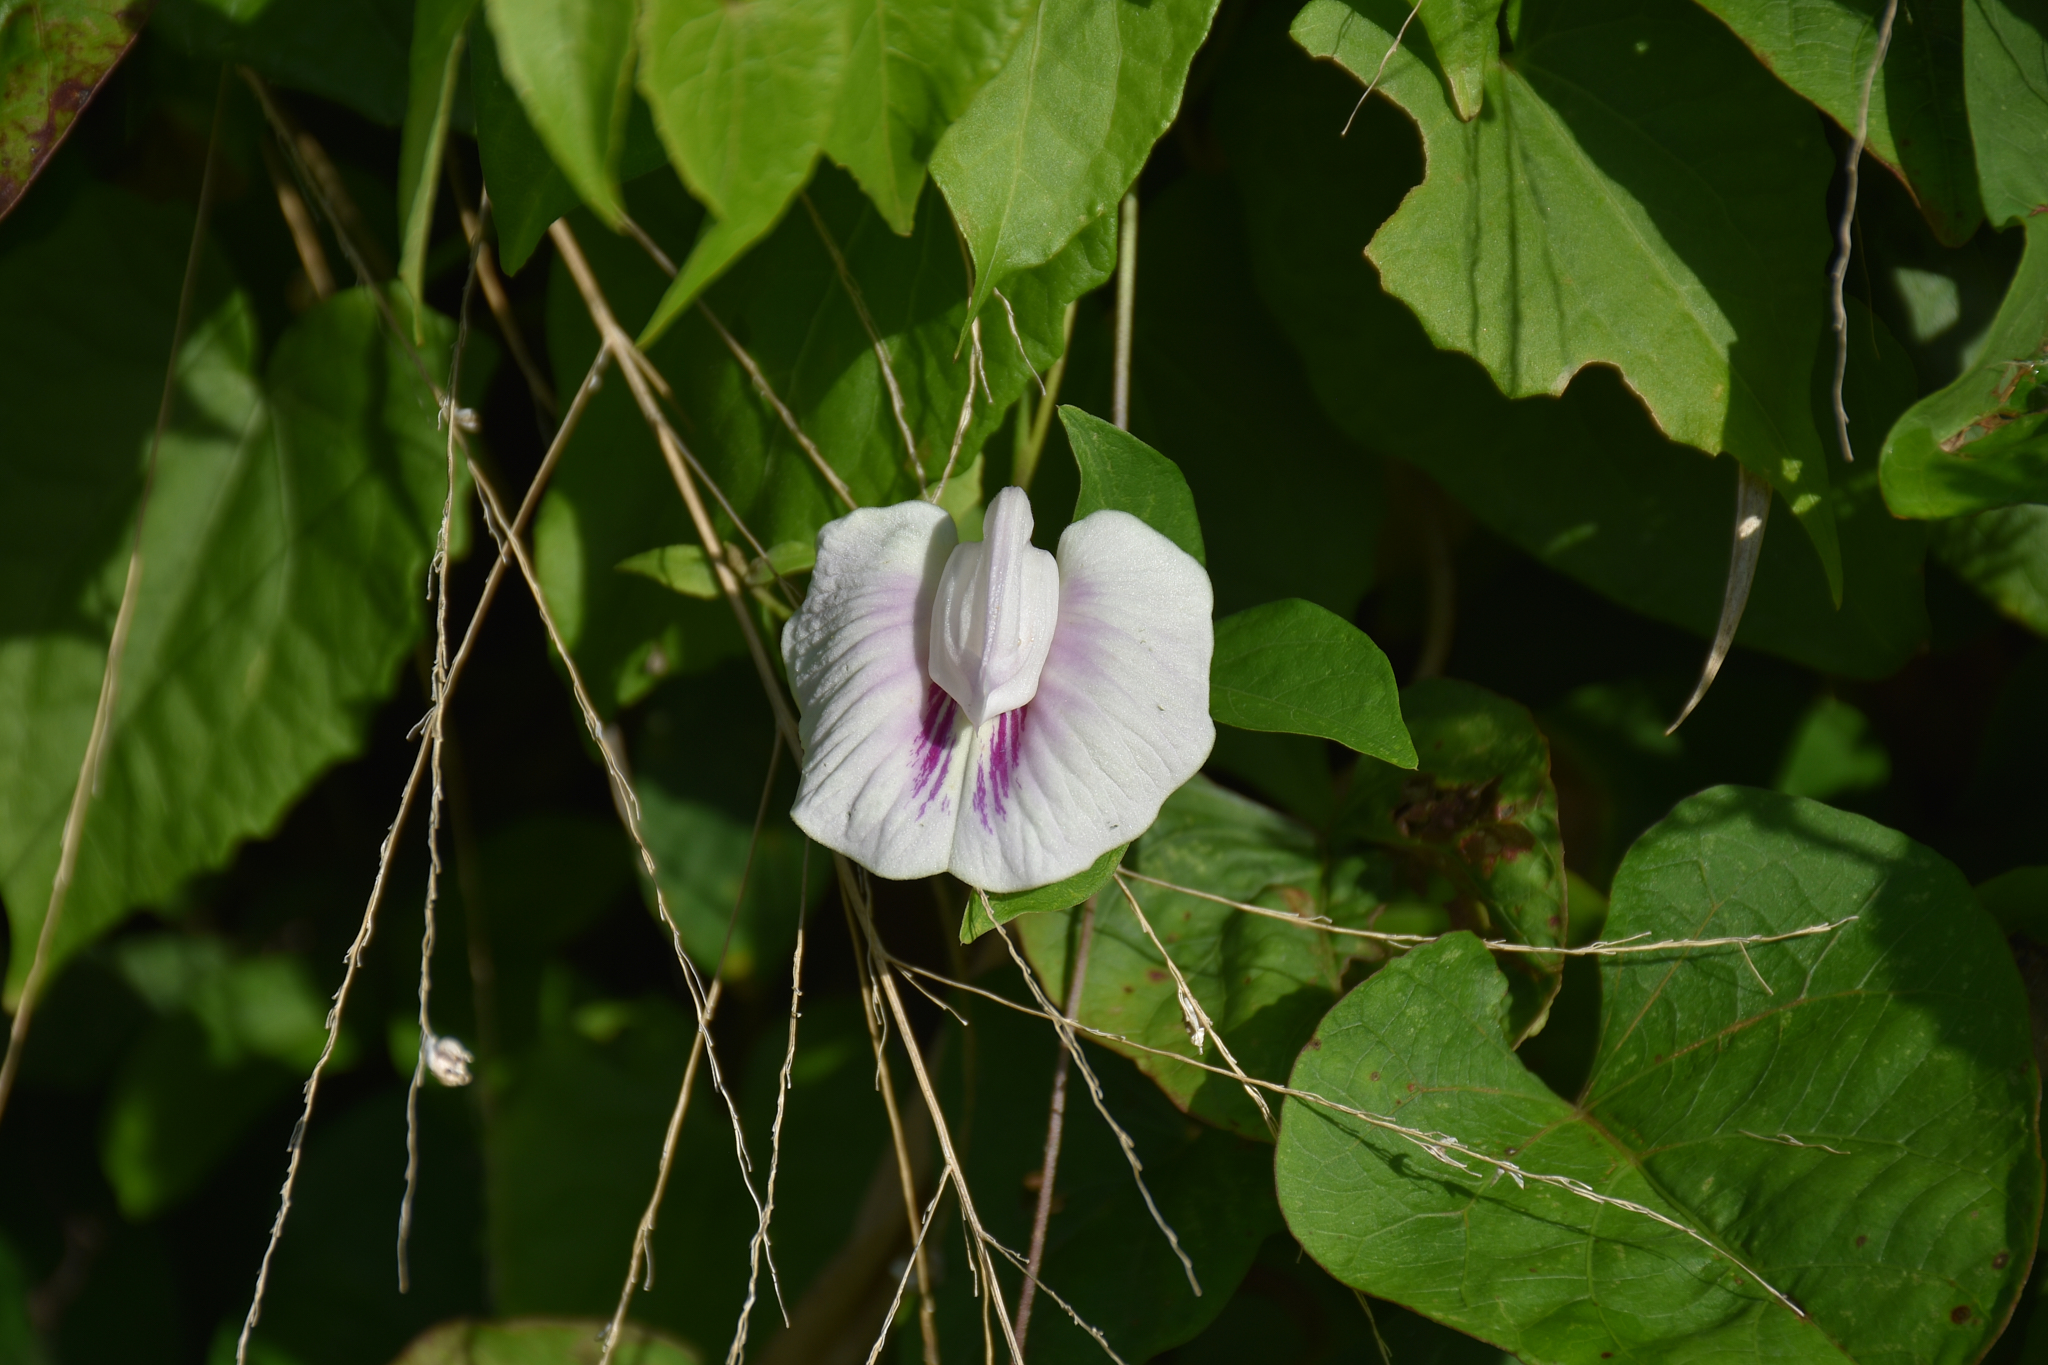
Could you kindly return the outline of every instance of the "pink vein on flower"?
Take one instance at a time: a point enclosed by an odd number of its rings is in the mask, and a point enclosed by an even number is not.
[[[806,756],[793,818],[809,836],[888,878],[909,879],[947,872],[990,892],[1018,891],[1070,877],[1150,826],[1166,796],[1200,769],[1215,739],[1208,708],[1212,593],[1203,567],[1149,525],[1121,511],[1099,510],[1065,530],[1055,556],[1031,546],[1032,513],[1022,489],[1003,489],[988,506],[983,542],[960,544],[950,516],[924,501],[858,510],[822,528],[809,593],[781,641],[799,706]]]

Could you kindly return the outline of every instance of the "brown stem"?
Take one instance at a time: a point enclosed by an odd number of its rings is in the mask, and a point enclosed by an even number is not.
[[[1064,1048],[1059,1048],[1056,1059],[1043,1161],[1028,1253],[1026,1275],[1019,1292],[1015,1329],[1020,1351],[1025,1344],[1043,1259],[1049,1221],[1053,1206],[1056,1170],[1061,1147],[1070,1057]],[[1083,906],[1077,947],[1071,960],[1064,1012],[1071,1018],[1078,1016],[1094,929],[1094,904],[1092,896]]]

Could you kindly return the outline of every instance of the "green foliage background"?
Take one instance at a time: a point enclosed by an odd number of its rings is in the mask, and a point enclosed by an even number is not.
[[[796,1362],[978,1356],[984,1329],[957,1201],[940,1199],[927,1246],[933,1294],[892,1301],[911,1244],[849,915],[830,863],[786,818],[796,782],[741,621],[773,643],[834,516],[930,493],[971,539],[998,488],[1028,484],[1042,546],[1099,507],[1140,515],[1205,564],[1216,588],[1215,753],[1141,837],[1065,883],[974,903],[959,883],[874,884],[876,932],[928,981],[886,1043],[918,1206],[937,1190],[942,1148],[901,1048],[916,1045],[987,1232],[1020,1252],[1030,1239],[1057,1042],[1036,1001],[1070,1002],[1093,1080],[1073,1075],[1041,1278],[1126,1361],[2048,1360],[2036,1262],[2048,884],[2048,5],[2032,0],[571,0],[23,0],[0,8],[0,949],[9,1013],[44,962],[0,1131],[0,1362],[233,1361],[312,1066],[333,1045],[248,1359],[273,1365],[595,1360],[696,1036],[685,966],[725,982],[714,1038],[733,1117],[700,1065],[623,1361],[716,1360],[741,1323],[756,1191],[775,1167],[774,1273],[744,1323],[752,1359]],[[497,546],[453,439],[510,503],[544,470],[526,542],[566,660],[511,572],[468,658],[442,751],[433,1018],[476,1052],[476,1082],[420,1094],[409,1289],[393,1273],[418,1028],[428,803],[391,828],[432,695],[435,545],[449,504],[451,649],[486,595]],[[732,557],[714,564],[570,266],[570,239],[651,374]],[[1672,734],[1721,610],[1738,464],[1775,490],[1754,587],[1717,686]],[[143,569],[62,919],[43,924],[135,547]],[[656,863],[642,866],[568,684],[574,662]],[[328,1015],[388,835],[397,850],[346,1013]],[[1042,1297],[1030,1360],[1102,1359],[1100,1345]],[[1192,1031],[1176,974],[1262,1093],[1268,1115]],[[1581,955],[1626,937],[1760,941]],[[1117,374],[1118,286],[1134,277],[1128,373]],[[784,1070],[798,943],[804,1008]]]

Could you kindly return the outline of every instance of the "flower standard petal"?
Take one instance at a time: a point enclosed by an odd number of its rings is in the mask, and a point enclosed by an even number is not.
[[[1060,540],[1060,616],[1033,701],[976,728],[950,870],[972,885],[998,892],[1022,890],[1068,877],[1150,827],[1166,797],[1201,768],[1215,740],[1209,709],[1209,668],[1213,650],[1212,591],[1201,565],[1148,525],[1124,512],[1102,510],[1069,527]]]
[[[925,502],[908,503],[857,510],[820,530],[816,563],[805,602],[784,630],[782,649],[798,704],[805,760],[792,818],[811,837],[887,878],[915,878],[946,870],[957,819],[965,750],[972,734],[953,699],[929,680],[929,622],[938,581],[958,538],[948,514]]]

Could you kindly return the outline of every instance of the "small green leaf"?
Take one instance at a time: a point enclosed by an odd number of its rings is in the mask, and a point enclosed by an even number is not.
[[[609,1321],[600,1317],[580,1320],[514,1318],[500,1321],[453,1320],[440,1324],[414,1340],[392,1365],[550,1365],[575,1360],[605,1333]],[[700,1365],[703,1356],[683,1343],[628,1322],[621,1334],[616,1358],[631,1365]]]
[[[1427,48],[1406,43],[1386,61],[1380,88],[1420,125],[1429,171],[1366,248],[1388,292],[1410,305],[1437,346],[1474,355],[1508,397],[1559,393],[1588,365],[1613,364],[1668,436],[1712,454],[1727,451],[1773,483],[1813,540],[1837,603],[1844,588],[1827,464],[1808,393],[1823,317],[1821,284],[1830,244],[1822,206],[1832,164],[1812,110],[1768,76],[1727,31],[1691,5],[1619,6],[1594,0],[1526,0],[1514,52],[1487,67],[1487,120],[1460,123]],[[1336,58],[1362,82],[1378,72],[1407,9],[1399,0],[1314,0],[1294,21],[1295,36],[1311,54]]]
[[[1988,222],[2001,227],[2020,221],[2031,222],[2048,207],[2048,35],[2041,6],[2028,0],[1965,0],[1963,7],[1964,87]]]
[[[2019,503],[1937,523],[1931,529],[1935,556],[1949,569],[1984,595],[2000,612],[2042,636],[2048,636],[2048,506]]]
[[[804,185],[840,108],[850,40],[850,8],[839,0],[752,0],[737,6],[721,0],[649,0],[641,20],[642,59],[639,80],[672,163],[711,217],[640,340],[647,346],[747,249],[772,229]]]
[[[616,228],[625,210],[619,194],[619,169],[631,94],[635,0],[485,0],[501,66],[536,133],[582,199],[606,224]]]
[[[1901,176],[1939,240],[1954,247],[1967,242],[1983,219],[1963,81],[1963,30],[1960,7],[1944,5],[1899,6],[1880,77],[1870,84],[1866,152]],[[1815,104],[1847,132],[1855,132],[1868,73],[1875,58],[1880,6],[1864,0],[1702,0],[1783,83]]]
[[[1176,115],[1192,58],[1209,31],[1218,0],[1155,0],[1151,3],[1098,4],[1093,0],[1041,0],[1002,68],[946,132],[932,156],[931,170],[972,253],[976,280],[969,313],[976,315],[1012,274],[1050,261],[1080,230],[1115,207]]]
[[[907,236],[913,229],[916,209],[932,151],[948,126],[961,115],[984,83],[1000,69],[1032,7],[1028,0],[871,0],[855,7],[842,102],[823,145],[826,153],[852,173],[894,231]]]
[[[2025,219],[2026,246],[2017,272],[1973,365],[1950,385],[1916,402],[1892,427],[1883,450],[1881,469],[1885,501],[1897,516],[1941,519],[2013,503],[2048,501],[2048,213]]]
[[[620,571],[636,574],[659,583],[677,593],[702,600],[717,600],[721,594],[709,562],[700,545],[685,544],[661,547],[630,557],[616,565]]]
[[[1020,915],[1066,910],[1093,896],[1109,882],[1130,846],[1126,844],[1107,851],[1088,868],[1059,882],[1025,891],[1010,893],[988,893],[974,890],[964,911],[959,940],[964,944],[972,943],[983,933]]]
[[[400,211],[400,277],[415,303],[415,342],[424,341],[424,265],[449,120],[454,103],[467,27],[478,0],[421,0],[415,9],[407,109],[402,131],[398,191]]]
[[[1217,622],[1212,673],[1212,715],[1220,723],[1246,729],[1312,735],[1329,739],[1403,767],[1414,768],[1417,757],[1401,717],[1397,686],[1389,662],[1369,637],[1345,620],[1312,603],[1292,598],[1237,613]]]
[[[1070,405],[1063,405],[1058,409],[1080,470],[1081,484],[1073,517],[1075,521],[1104,508],[1126,512],[1147,523],[1201,563],[1206,563],[1199,520],[1185,478],[1171,460],[1114,425]]]
[[[69,132],[79,114],[132,45],[148,14],[147,8],[119,0],[32,0],[0,10],[0,217],[7,215]]]
[[[1500,1032],[1504,984],[1481,945],[1455,934],[1398,960],[1336,1005],[1295,1064],[1293,1086],[1538,1173],[1578,1180],[1599,1195],[1636,1202],[1704,1236],[1709,1246],[1640,1214],[1467,1162],[1461,1171],[1406,1139],[1315,1103],[1289,1098],[1274,1167],[1283,1209],[1303,1246],[1339,1278],[1538,1361],[1617,1359],[1766,1362],[1975,1359],[2008,1317],[2040,1219],[2036,1095],[2024,993],[2007,948],[1954,867],[1900,835],[1810,801],[1724,786],[1688,800],[1634,846],[1616,879],[1608,939],[1772,935],[1850,918],[1831,932],[1761,944],[1607,957],[1601,964],[1602,1035],[1595,1068],[1575,1108],[1520,1065]],[[1799,1303],[1797,1312],[1764,1291],[1753,1274]]]

